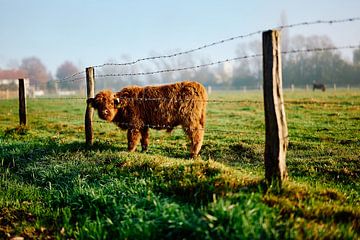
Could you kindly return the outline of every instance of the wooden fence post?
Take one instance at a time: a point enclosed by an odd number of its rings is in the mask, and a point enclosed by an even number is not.
[[[90,104],[87,104],[85,118],[85,128],[86,144],[88,145],[92,145],[93,143],[93,135],[94,137],[93,130],[93,120],[94,110]],[[87,68],[86,69],[86,73],[87,93],[87,99],[92,98],[94,97],[95,93],[94,74],[94,69],[93,67],[89,67]]]
[[[24,81],[24,79],[18,79],[19,81],[19,113],[20,125],[25,125],[27,124],[26,113],[26,91]]]
[[[280,32],[276,30],[270,30],[263,33],[262,37],[263,45],[263,85],[265,120],[265,129],[266,133],[265,144],[265,176],[267,184],[268,185],[280,190],[283,182],[287,177],[286,158],[286,153],[288,142],[288,132],[284,104],[282,86],[282,68],[281,61],[280,38]]]

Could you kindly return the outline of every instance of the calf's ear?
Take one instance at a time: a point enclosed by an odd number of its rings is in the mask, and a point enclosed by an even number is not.
[[[126,103],[124,99],[116,98],[114,100],[114,104],[115,108],[119,109],[125,107],[126,105]]]

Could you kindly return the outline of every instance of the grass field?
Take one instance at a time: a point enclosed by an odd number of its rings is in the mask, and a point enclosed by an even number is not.
[[[322,92],[285,92],[285,103],[289,132],[289,148],[287,154],[289,177],[281,193],[265,192],[262,187],[264,172],[263,156],[265,135],[262,96],[260,92],[214,92],[210,99],[235,100],[234,102],[209,102],[207,114],[208,120],[204,143],[199,160],[189,160],[188,142],[180,129],[168,134],[163,131],[151,131],[151,144],[148,153],[126,153],[126,134],[110,124],[95,121],[95,145],[88,149],[84,143],[84,126],[85,100],[67,99],[28,99],[28,127],[18,127],[18,106],[16,100],[0,100],[0,240],[20,236],[30,239],[265,239],[360,239],[360,90],[342,90]]]

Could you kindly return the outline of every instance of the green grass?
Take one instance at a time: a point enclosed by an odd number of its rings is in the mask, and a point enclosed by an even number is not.
[[[360,90],[328,92],[308,92],[300,91],[285,92],[285,103],[289,132],[289,145],[287,156],[289,178],[280,193],[265,192],[263,188],[264,166],[263,162],[264,144],[264,116],[261,92],[213,92],[210,99],[239,100],[243,102],[209,103],[207,129],[200,159],[189,160],[189,143],[180,129],[168,134],[163,131],[151,131],[151,144],[148,153],[126,153],[126,134],[111,124],[103,123],[96,117],[94,146],[87,148],[84,143],[84,126],[85,100],[39,99],[28,99],[28,127],[18,127],[17,100],[0,100],[0,240],[20,236],[30,239],[257,239],[355,239],[360,237]]]

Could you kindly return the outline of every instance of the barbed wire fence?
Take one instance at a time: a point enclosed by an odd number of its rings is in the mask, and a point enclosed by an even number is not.
[[[220,40],[200,46],[195,48],[166,55],[162,55],[149,57],[140,58],[136,60],[127,62],[119,63],[106,63],[92,66],[96,69],[102,68],[106,66],[125,66],[134,65],[141,62],[146,61],[161,59],[172,58],[192,53],[221,44],[239,39],[244,39],[252,36],[259,35],[267,29],[263,29],[257,31]],[[277,29],[282,30],[294,28],[302,26],[323,25],[331,25],[343,23],[349,23],[353,22],[360,21],[360,17],[354,17],[352,18],[325,20],[308,21],[292,24],[282,25],[276,26],[271,29]],[[74,81],[85,80],[85,76],[79,77],[79,75],[85,74],[85,71],[80,71],[62,79],[54,81],[58,83],[65,81]],[[208,66],[219,64],[230,61],[234,61],[244,59],[255,57],[261,57],[261,54],[254,54],[254,56],[244,56],[236,58],[219,61],[214,62],[214,64],[205,64]],[[324,47],[323,51],[328,50],[335,50],[337,49],[325,48]],[[124,76],[135,76],[128,73],[129,74]],[[344,49],[348,47],[339,48],[339,49]],[[108,76],[117,76],[117,74],[113,75]],[[140,74],[134,75],[138,76],[142,74]],[[296,50],[299,51],[305,51],[303,50]],[[186,68],[182,70],[187,70]],[[158,73],[163,73],[162,71]]]
[[[263,53],[258,53],[231,58],[190,66],[174,68],[162,69],[151,71],[132,72],[104,74],[95,74],[95,78],[99,79],[111,77],[121,78],[143,76],[185,71],[195,71],[199,69],[219,65],[225,63],[263,57]],[[224,39],[210,43],[191,49],[171,54],[140,58],[133,61],[118,63],[106,63],[92,67],[96,70],[108,66],[112,66],[121,67],[134,65],[141,62],[162,59],[174,58],[180,56],[192,53],[221,44],[239,39],[244,39],[253,36],[261,34],[264,30],[257,31]],[[327,24],[331,25],[336,24],[360,21],[360,17],[354,17],[356,18],[351,18],[335,20],[321,20],[278,26],[273,29],[282,30],[303,26],[307,26],[323,24]],[[294,49],[282,52],[283,55],[302,53],[333,51],[345,49],[356,49],[360,48],[360,45],[353,45],[330,47],[326,47],[303,49]],[[47,101],[51,104],[56,105],[56,100],[59,100],[59,104],[63,104],[62,101],[68,101],[71,103],[85,104],[86,97],[72,97],[63,96],[59,97],[46,97],[31,99],[31,102],[37,105],[37,101]],[[86,78],[85,71],[80,71],[64,78],[54,82],[59,85],[68,85],[74,83],[84,84]],[[263,101],[239,100],[210,99],[206,101],[209,104],[263,104]],[[207,127],[206,131],[234,133],[239,133],[244,131],[227,130],[223,125],[219,127]],[[157,99],[145,98],[144,101],[167,101],[167,99]],[[43,112],[44,119],[49,117],[50,112]],[[83,124],[83,119],[81,118],[73,123]],[[65,121],[70,118],[65,115],[62,118],[56,117]],[[96,120],[93,122],[105,124],[105,122]],[[159,128],[159,126],[155,126],[149,125],[150,128]],[[166,129],[171,126],[161,126]],[[285,104],[292,104],[291,101]],[[75,117],[81,117],[83,116],[77,115]]]

